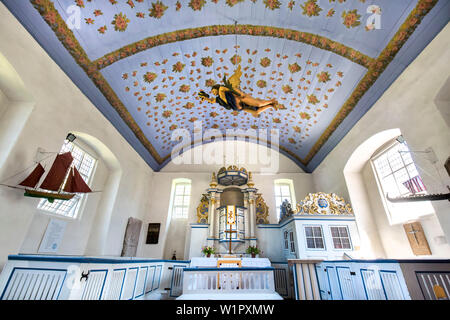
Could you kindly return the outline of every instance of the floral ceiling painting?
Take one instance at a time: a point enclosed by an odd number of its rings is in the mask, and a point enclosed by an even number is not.
[[[402,71],[423,49],[448,21],[449,2],[444,0],[300,0],[293,1],[253,0],[102,0],[1,0],[95,105],[121,133],[154,170],[159,170],[170,161],[171,151],[179,143],[171,139],[174,130],[184,128],[194,132],[194,122],[202,120],[203,130],[216,129],[224,133],[231,129],[278,129],[280,134],[279,149],[307,172],[311,172],[369,109]],[[258,115],[227,109],[218,104],[211,104],[198,97],[201,90],[208,92],[225,77],[230,78],[241,66],[240,89],[258,99],[276,99],[278,106],[266,110]]]

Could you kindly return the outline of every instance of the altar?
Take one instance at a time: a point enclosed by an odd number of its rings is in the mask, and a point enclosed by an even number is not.
[[[232,257],[193,257],[191,259],[190,268],[266,268],[271,267],[271,263],[269,259],[265,258],[250,258],[242,257],[244,258]]]
[[[197,208],[197,223],[192,225],[190,236],[189,255],[190,259],[197,257],[200,253],[200,249],[206,246],[214,248],[215,256],[233,255],[237,257],[250,257],[249,250],[257,247],[256,224],[267,223],[268,209],[262,197],[252,180],[252,174],[245,169],[234,166],[220,168],[217,174],[213,173],[209,187],[203,195],[200,204]]]

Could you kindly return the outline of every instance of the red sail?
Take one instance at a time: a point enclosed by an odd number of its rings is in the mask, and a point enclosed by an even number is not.
[[[36,186],[45,172],[45,171],[42,165],[39,163],[30,175],[23,181],[19,184],[21,186],[33,188]]]
[[[64,189],[65,192],[76,193],[88,193],[92,192],[92,191],[86,183],[76,168],[73,168],[70,173]]]
[[[49,172],[40,187],[41,188],[47,190],[55,191],[59,191],[60,188],[63,182],[67,172],[73,160],[73,158],[70,152],[62,154],[58,154]]]

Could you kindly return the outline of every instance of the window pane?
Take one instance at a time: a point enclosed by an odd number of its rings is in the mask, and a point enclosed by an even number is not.
[[[320,227],[315,227],[313,228],[314,236],[316,237],[320,237],[322,236],[322,232]]]
[[[384,177],[392,172],[389,165],[387,159],[386,155],[384,155],[376,159],[375,164],[376,169],[380,177]]]
[[[321,238],[315,238],[316,248],[324,248],[323,239]]]
[[[178,206],[183,204],[183,197],[181,196],[175,196],[175,200],[174,203],[177,207]]]
[[[175,194],[178,195],[183,195],[184,193],[184,185],[176,185]]]
[[[331,231],[332,237],[338,237],[339,235],[338,228],[334,227],[331,227]]]
[[[348,235],[347,228],[345,227],[340,227],[339,230],[339,235],[342,237],[348,237]]]
[[[340,249],[342,248],[341,239],[337,238],[333,238],[333,242],[335,250],[336,249]]]
[[[351,248],[349,239],[347,238],[343,238],[341,239],[342,243],[342,247],[345,249],[349,249]]]
[[[307,237],[312,237],[313,235],[312,228],[310,227],[305,227],[305,233]]]
[[[384,196],[386,196],[386,193],[388,193],[390,197],[399,195],[399,190],[398,192],[397,184],[392,174],[382,179],[382,188],[384,192]]]
[[[183,205],[185,206],[189,206],[190,198],[190,196],[185,196],[183,201]]]
[[[281,196],[281,190],[279,185],[275,185],[275,195],[278,196],[276,197]]]
[[[407,166],[407,169],[409,174],[411,178],[418,176],[419,176],[419,174],[417,170],[415,165],[413,164],[411,164]]]
[[[315,248],[314,239],[312,238],[308,238],[306,239],[307,241],[307,248]]]
[[[289,185],[281,185],[281,192],[284,196],[285,195],[289,196],[290,194],[290,190]]]

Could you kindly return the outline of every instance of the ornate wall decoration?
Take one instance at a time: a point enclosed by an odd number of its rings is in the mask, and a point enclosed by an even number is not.
[[[310,193],[304,200],[299,202],[296,206],[295,214],[305,214],[328,215],[353,215],[353,211],[350,205],[345,202],[345,200],[334,193],[329,194],[321,192],[316,193]]]
[[[269,223],[268,218],[268,207],[262,197],[262,194],[257,194],[256,203],[256,223],[259,224],[267,224]]]
[[[208,223],[208,216],[209,202],[208,198],[206,194],[203,194],[202,198],[201,198],[199,206],[197,208],[197,223],[206,224]]]

